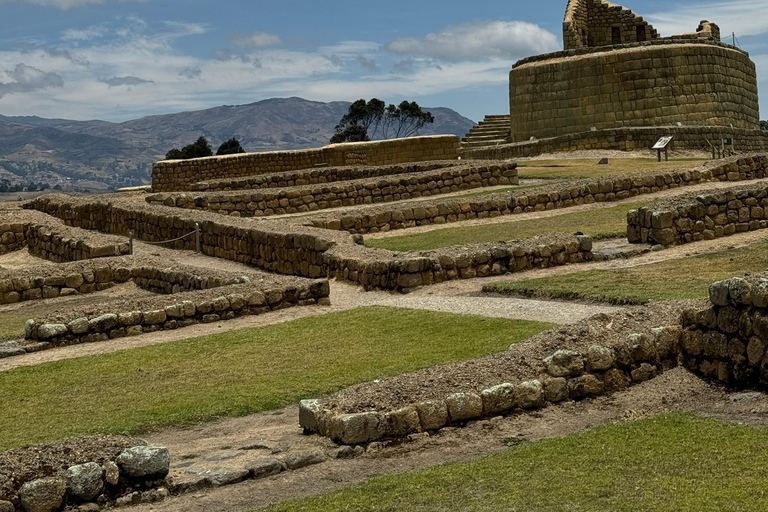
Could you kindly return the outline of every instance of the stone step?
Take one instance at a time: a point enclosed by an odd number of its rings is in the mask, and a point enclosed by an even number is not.
[[[510,143],[507,139],[496,139],[492,140],[474,142],[470,141],[462,142],[461,145],[464,149],[469,147],[474,148]]]
[[[473,134],[464,138],[464,141],[480,141],[495,140],[499,138],[505,138],[508,132],[497,132],[497,133],[477,135],[478,134]]]

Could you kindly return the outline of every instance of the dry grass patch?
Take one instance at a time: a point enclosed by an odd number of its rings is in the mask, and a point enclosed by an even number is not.
[[[405,235],[366,240],[365,245],[372,248],[379,248],[397,251],[408,251],[427,250],[474,243],[504,241],[528,238],[542,234],[555,232],[570,233],[580,231],[597,239],[626,236],[626,212],[653,203],[647,201],[573,213],[566,209],[559,215],[523,221],[516,221],[440,229],[411,235]]]
[[[520,178],[541,178],[545,179],[560,178],[597,178],[610,175],[621,175],[659,171],[697,168],[707,161],[706,159],[681,159],[659,162],[654,158],[627,158],[621,159],[609,158],[608,165],[598,165],[600,158],[590,159],[533,160],[518,162],[518,172]]]
[[[762,242],[746,247],[697,256],[693,256],[625,269],[585,271],[566,275],[513,282],[503,282],[486,285],[483,290],[487,292],[536,297],[597,300],[620,304],[639,304],[654,300],[669,300],[702,298],[708,295],[709,286],[714,282],[750,272],[764,271],[768,266],[768,242]]]

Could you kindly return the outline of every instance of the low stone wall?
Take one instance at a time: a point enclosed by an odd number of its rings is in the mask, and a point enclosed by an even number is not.
[[[276,273],[314,278],[327,276],[327,268],[323,261],[323,255],[333,244],[347,242],[347,238],[330,232],[285,226],[281,223],[261,222],[253,224],[207,212],[188,211],[136,203],[113,196],[93,198],[75,198],[59,195],[47,195],[25,204],[26,208],[38,210],[61,219],[66,223],[90,230],[127,235],[132,231],[137,239],[149,242],[158,242],[175,239],[193,232],[198,222],[201,229],[201,250],[203,254],[239,262]],[[163,246],[181,250],[195,250],[195,237],[188,237]]]
[[[214,289],[180,293],[167,298],[157,298],[126,301],[122,300],[107,301],[91,307],[72,310],[27,322],[25,336],[27,342],[46,343],[47,347],[35,346],[36,351],[45,348],[103,341],[165,330],[170,330],[200,323],[209,323],[296,306],[305,306],[319,303],[326,304],[330,293],[328,280],[313,281],[283,278],[283,285],[273,284],[268,288],[263,285],[253,283],[232,285]]]
[[[141,288],[155,293],[172,294],[188,291],[211,289],[229,285],[251,282],[248,276],[233,276],[229,273],[207,269],[183,266],[167,269],[164,262],[150,258],[143,258],[141,266],[135,266],[131,258],[105,258],[26,270],[17,269],[10,271],[0,269],[0,304],[6,304],[84,294],[88,294],[108,289],[131,280]]]
[[[689,369],[703,376],[737,388],[751,388],[768,389],[768,358],[765,351],[768,346],[768,276],[763,274],[742,278],[736,278],[712,284],[709,291],[710,306],[704,309],[686,311],[682,318],[683,329],[681,343],[684,364]]]
[[[233,178],[228,178],[198,182],[190,187],[192,191],[210,192],[217,191],[275,188],[314,185],[411,173],[423,172],[451,167],[462,164],[457,159],[440,161],[379,166],[326,167]]]
[[[759,130],[718,127],[688,127],[665,126],[655,127],[620,128],[581,132],[550,138],[472,149],[463,149],[461,153],[462,159],[473,160],[492,160],[522,158],[536,156],[544,153],[563,152],[586,150],[615,150],[626,151],[649,150],[663,136],[674,135],[675,139],[670,146],[671,150],[698,150],[711,152],[711,147],[708,141],[719,147],[720,141],[725,138],[732,138],[734,142],[734,149],[741,153],[761,152],[768,150],[768,132]]]
[[[519,241],[449,247],[437,250],[412,253],[400,253],[377,249],[371,249],[360,246],[332,248],[325,254],[330,277],[359,284],[368,289],[382,289],[406,292],[416,288],[452,280],[496,276],[538,268],[545,268],[593,260],[591,237],[559,234],[552,234]]]
[[[57,222],[49,217],[35,212],[21,212],[18,221],[11,223],[0,223],[0,254],[4,254],[28,247],[30,254],[58,263],[124,255],[129,254],[129,244],[127,239],[121,239],[116,237],[90,233],[80,229],[69,227]]]
[[[518,184],[516,163],[505,163],[489,165],[470,163],[442,169],[327,184],[250,192],[204,193],[197,195],[159,193],[146,196],[147,203],[181,208],[206,210],[220,214],[246,217],[279,215],[306,212],[338,207],[390,202],[430,196],[489,186]]]
[[[631,175],[570,182],[566,185],[545,186],[532,190],[491,194],[469,199],[449,198],[385,207],[377,206],[313,217],[303,220],[304,225],[359,234],[373,233],[433,224],[444,224],[474,219],[558,209],[598,202],[611,202],[669,189],[694,185],[712,181],[745,181],[763,178],[768,168],[768,155],[744,157],[736,157],[708,163],[697,170],[660,171]]]
[[[165,478],[170,469],[170,454],[166,447],[138,445],[123,449],[114,446],[131,439],[117,441],[109,439],[111,446],[100,449],[89,445],[89,453],[100,455],[90,459],[79,452],[83,444],[98,445],[99,439],[92,441],[86,438],[60,442],[53,445],[32,446],[0,454],[5,459],[21,459],[25,456],[43,460],[39,463],[40,467],[23,474],[11,473],[19,470],[15,467],[7,468],[8,474],[0,468],[0,476],[6,485],[0,487],[0,510],[7,512],[20,511],[33,512],[67,510],[99,510],[104,506],[118,507],[132,504],[158,502],[169,496]],[[56,459],[66,458],[78,462],[68,467],[60,467],[61,462],[57,459],[58,468],[45,464],[46,454],[54,450],[57,455],[49,458]],[[21,460],[20,465],[30,465],[29,461]]]
[[[677,365],[680,337],[678,327],[655,329],[652,334],[633,334],[628,340],[608,346],[593,345],[583,354],[568,350],[559,350],[542,360],[546,372],[537,378],[520,382],[503,382],[493,387],[477,392],[454,393],[437,400],[415,403],[397,410],[361,412],[350,414],[325,408],[321,400],[305,400],[300,403],[300,425],[306,434],[317,434],[329,437],[335,442],[347,445],[356,445],[386,439],[396,439],[420,432],[438,430],[448,426],[461,426],[472,420],[492,417],[519,411],[540,409],[550,404],[587,398],[614,392],[648,380]]]
[[[450,160],[458,158],[460,137],[451,135],[440,135],[380,141],[339,144],[308,150],[256,153],[186,160],[161,161],[154,164],[152,176],[152,187],[155,192],[190,190],[193,184],[201,181],[264,174],[311,168],[317,165],[325,164],[335,166],[368,165],[386,165],[409,162],[418,162],[436,160]]]
[[[696,196],[688,195],[651,206],[629,211],[627,215],[627,236],[630,243],[657,244],[666,246],[677,245],[729,236],[738,233],[768,228],[768,187],[764,186],[739,189],[707,191]]]

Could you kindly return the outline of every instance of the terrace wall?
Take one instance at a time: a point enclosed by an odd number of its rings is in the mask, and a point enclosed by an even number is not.
[[[728,181],[735,182],[759,179],[765,176],[768,169],[768,156],[734,157],[709,163],[696,170],[664,171],[580,181],[563,186],[544,187],[534,190],[491,194],[469,199],[446,198],[388,207],[371,207],[310,218],[305,221],[305,225],[334,230],[341,230],[363,234],[434,224],[444,224],[474,219],[558,209],[597,202],[612,202],[668,189],[694,185],[712,181]]]
[[[245,217],[256,217],[306,212],[337,207],[389,202],[449,193],[476,188],[500,185],[518,185],[516,163],[486,164],[471,163],[427,171],[309,186],[241,192],[200,193],[196,195],[165,193],[148,195],[146,199],[147,203],[190,209],[206,210],[221,214]]]
[[[193,184],[201,181],[248,176],[312,168],[317,165],[344,166],[359,165],[388,165],[409,162],[418,162],[436,160],[450,160],[458,158],[460,138],[452,135],[440,135],[370,142],[336,144],[317,149],[292,151],[256,153],[185,160],[175,160],[156,162],[153,167],[152,186],[155,192],[191,190]]]

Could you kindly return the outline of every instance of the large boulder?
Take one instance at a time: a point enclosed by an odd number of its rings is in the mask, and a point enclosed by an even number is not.
[[[42,479],[34,480],[23,485],[19,492],[19,497],[22,505],[27,512],[52,512],[58,510],[62,505],[67,487],[63,480],[56,478],[44,478]]]
[[[81,501],[91,501],[100,493],[103,488],[103,483],[102,479],[103,469],[100,465],[94,462],[84,464],[70,467],[67,471],[67,486],[70,495]]]
[[[164,447],[142,446],[138,446],[123,451],[117,458],[116,462],[121,472],[131,478],[149,480],[163,478],[169,473],[170,465],[170,457],[168,449]]]

